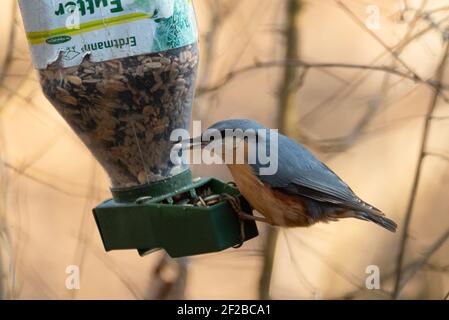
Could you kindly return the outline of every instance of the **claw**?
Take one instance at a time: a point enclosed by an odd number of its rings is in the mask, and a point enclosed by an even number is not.
[[[227,194],[223,194],[222,196],[228,201],[233,209],[237,214],[239,218],[240,222],[240,243],[234,246],[233,248],[240,248],[243,244],[246,238],[245,231],[245,226],[244,221],[248,219],[243,218],[247,215],[242,209],[241,206],[240,201],[237,197]]]

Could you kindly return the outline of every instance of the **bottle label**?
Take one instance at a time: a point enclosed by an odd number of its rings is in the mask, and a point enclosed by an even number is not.
[[[144,54],[160,52],[185,46],[197,42],[198,34],[195,15],[192,0],[19,0],[20,7],[28,39],[30,45],[34,64],[37,69],[45,69],[50,64],[58,60],[62,68],[79,65],[87,54],[92,62],[98,62]]]

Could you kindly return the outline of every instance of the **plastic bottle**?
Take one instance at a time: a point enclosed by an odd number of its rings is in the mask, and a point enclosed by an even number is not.
[[[133,187],[165,179],[183,172],[189,168],[184,164],[175,164],[169,159],[173,144],[170,140],[171,131],[178,128],[188,129],[194,93],[198,62],[197,29],[192,0],[19,0],[34,63],[39,72],[41,85],[46,96],[107,171],[114,188]]]

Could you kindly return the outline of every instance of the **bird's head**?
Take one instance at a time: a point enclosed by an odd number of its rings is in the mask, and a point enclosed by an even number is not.
[[[209,127],[206,131],[209,130],[218,130],[219,132],[223,132],[226,130],[237,130],[239,129],[244,131],[249,130],[254,130],[256,131],[260,129],[267,129],[266,127],[253,120],[247,119],[228,119],[230,120],[226,120],[220,121],[216,123]]]
[[[234,163],[239,161],[235,158],[240,155],[244,157],[246,163],[248,159],[248,150],[257,150],[257,144],[267,136],[269,129],[253,120],[245,119],[231,119],[218,122],[214,124],[204,131],[200,137],[197,137],[190,140],[190,145],[201,145],[202,148],[206,147],[206,149],[210,148],[213,152],[218,154],[222,159],[233,159]]]

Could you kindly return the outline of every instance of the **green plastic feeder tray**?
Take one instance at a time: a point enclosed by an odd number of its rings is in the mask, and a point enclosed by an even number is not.
[[[220,251],[241,244],[241,224],[237,214],[227,201],[221,201],[213,205],[205,207],[177,204],[173,200],[184,196],[194,198],[202,190],[209,189],[214,194],[221,194],[226,193],[239,198],[243,210],[249,214],[253,210],[235,187],[213,178],[208,178],[192,181],[190,170],[169,179],[130,189],[112,189],[114,199],[105,201],[93,210],[97,225],[106,251],[129,249],[137,249],[141,256],[159,249],[163,249],[173,258]],[[254,221],[244,221],[245,241],[254,238],[259,234]]]

